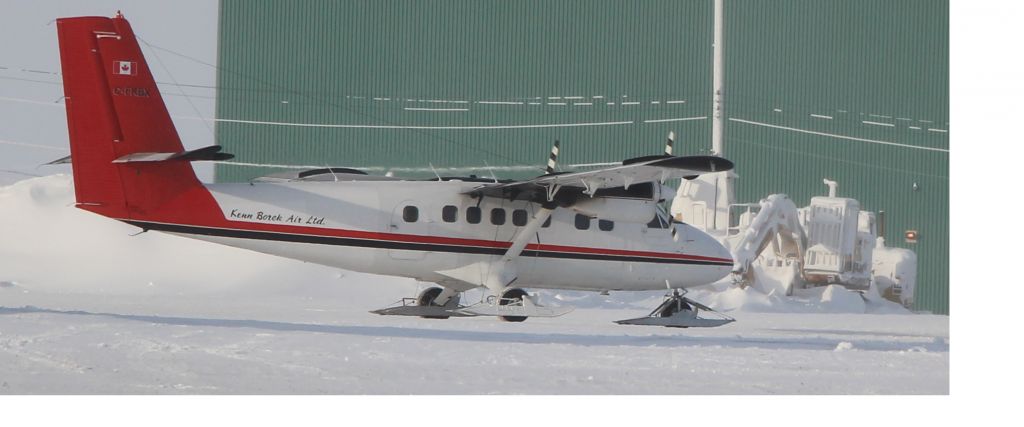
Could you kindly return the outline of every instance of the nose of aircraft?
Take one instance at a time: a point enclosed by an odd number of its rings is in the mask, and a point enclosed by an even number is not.
[[[730,263],[734,261],[732,254],[725,246],[716,239],[709,235],[705,234],[709,241],[708,245],[712,247],[715,255],[714,256],[718,258],[724,259],[729,261]]]
[[[699,280],[704,284],[715,282],[725,277],[731,272],[733,265],[733,258],[731,252],[715,238],[708,234],[692,228],[689,231],[693,241],[691,247],[696,248],[696,254],[703,257],[709,258],[709,263],[702,266],[699,275]]]

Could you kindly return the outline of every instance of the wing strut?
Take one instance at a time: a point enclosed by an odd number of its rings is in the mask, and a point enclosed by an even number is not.
[[[549,218],[555,207],[555,205],[547,206],[543,206],[536,212],[532,218],[516,237],[512,244],[503,256],[503,260],[506,264],[519,256],[529,241],[535,236],[537,231],[544,222]]]
[[[448,270],[436,271],[438,273],[466,284],[467,289],[478,286],[483,286],[487,288],[495,295],[499,295],[518,278],[515,260],[522,252],[531,239],[535,238],[538,229],[546,222],[557,205],[553,203],[546,203],[533,216],[531,220],[521,229],[501,258],[492,260],[480,261]]]

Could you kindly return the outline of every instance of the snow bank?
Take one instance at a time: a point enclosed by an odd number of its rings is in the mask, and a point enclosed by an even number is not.
[[[704,303],[717,310],[726,312],[783,313],[859,313],[886,314],[910,314],[911,312],[900,305],[884,299],[870,291],[862,294],[837,285],[806,289],[795,289],[792,296],[787,296],[782,292],[773,289],[767,293],[754,287],[740,288],[731,284],[727,279],[708,286],[692,290],[687,296]]]
[[[74,197],[71,177],[65,174],[22,180],[0,190],[0,281],[22,290],[68,293],[169,295],[215,293],[271,294],[300,292],[316,295],[325,293],[370,294],[395,298],[415,291],[416,284],[413,280],[360,274],[154,232],[139,233],[137,228],[73,207]],[[372,281],[375,287],[355,286]]]
[[[838,285],[830,285],[825,287],[821,297],[822,306],[832,312],[853,313],[864,313],[866,307],[864,299],[859,294],[850,291]]]
[[[19,181],[27,179],[31,177],[31,175],[26,174],[14,171],[0,170],[0,187],[11,185]]]

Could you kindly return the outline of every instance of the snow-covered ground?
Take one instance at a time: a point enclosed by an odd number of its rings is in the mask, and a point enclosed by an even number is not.
[[[67,175],[24,180],[0,190],[0,394],[165,393],[507,394],[948,394],[950,386],[949,317],[912,314],[884,301],[866,302],[841,288],[807,290],[793,299],[720,285],[690,294],[738,319],[721,328],[681,330],[617,325],[611,321],[646,314],[660,298],[660,293],[630,294],[541,293],[542,302],[577,306],[577,310],[559,319],[534,318],[518,325],[485,318],[438,320],[377,316],[367,312],[414,294],[421,285],[411,280],[347,272],[156,233],[133,236],[137,229],[71,207],[73,191]]]
[[[739,322],[716,330],[675,330],[620,326],[611,321],[643,314],[641,310],[579,310],[559,319],[531,319],[522,324],[509,324],[486,318],[440,321],[376,316],[366,312],[387,302],[293,296],[115,297],[26,293],[11,288],[4,290],[0,344],[0,393],[196,393],[491,394],[495,393],[584,394],[758,394],[762,393],[809,394],[943,394],[949,391],[949,346],[946,321],[932,316],[735,314]]]

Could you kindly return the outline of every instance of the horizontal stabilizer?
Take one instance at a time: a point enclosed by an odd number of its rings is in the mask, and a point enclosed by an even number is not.
[[[189,150],[173,153],[151,152],[144,152],[129,154],[113,160],[113,163],[157,162],[177,160],[184,161],[220,161],[234,158],[234,154],[224,153],[220,152],[222,147],[218,145],[214,145],[193,150]]]
[[[45,165],[52,165],[67,164],[71,163],[71,156],[69,155],[52,161],[44,164]]]

